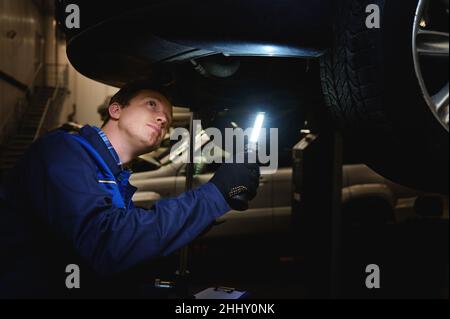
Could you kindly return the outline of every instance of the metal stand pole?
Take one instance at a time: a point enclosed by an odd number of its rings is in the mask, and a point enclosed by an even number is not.
[[[341,214],[342,170],[342,138],[338,132],[324,132],[320,134],[314,134],[307,132],[303,138],[293,149],[293,202],[292,207],[294,231],[298,245],[299,253],[305,257],[305,279],[309,297],[314,298],[338,298],[341,294]]]
[[[174,281],[164,281],[160,279],[155,279],[155,287],[161,289],[170,289],[171,293],[169,294],[170,298],[183,299],[192,299],[195,297],[190,293],[189,284],[189,277],[190,273],[188,269],[188,264],[189,244],[179,250],[179,262],[178,269],[176,272],[176,277]],[[190,120],[190,130],[189,160],[186,166],[186,176],[185,191],[190,191],[193,187],[194,161],[195,131],[193,123],[194,117],[194,113],[191,113]]]
[[[190,299],[194,297],[192,297],[189,291],[189,275],[188,264],[189,244],[180,249],[179,268],[176,273],[177,277],[176,282],[176,293],[179,298],[186,298]],[[195,129],[193,123],[194,118],[195,120],[195,115],[192,111],[191,115],[189,127],[190,140],[189,151],[189,161],[186,165],[186,175],[185,190],[186,192],[192,190],[193,186],[194,164],[194,149],[196,136],[195,135]]]

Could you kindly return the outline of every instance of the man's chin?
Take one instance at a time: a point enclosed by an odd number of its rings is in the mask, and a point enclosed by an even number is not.
[[[145,153],[149,153],[154,151],[158,149],[160,146],[160,142],[156,143],[153,143],[149,145],[145,148]]]

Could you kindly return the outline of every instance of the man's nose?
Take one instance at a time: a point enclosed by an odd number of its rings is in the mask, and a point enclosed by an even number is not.
[[[161,113],[161,114],[158,115],[156,119],[159,124],[163,127],[167,124],[168,120],[166,116],[166,115]]]

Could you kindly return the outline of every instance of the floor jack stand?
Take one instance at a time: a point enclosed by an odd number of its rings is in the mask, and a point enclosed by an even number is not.
[[[155,288],[169,290],[168,297],[174,299],[194,299],[195,297],[190,293],[189,284],[189,279],[190,273],[187,267],[188,263],[189,245],[187,245],[179,250],[179,264],[178,269],[175,274],[176,278],[172,281],[166,281],[159,279],[155,279]],[[194,117],[194,113],[191,113],[189,124],[189,160],[186,166],[186,174],[185,191],[190,191],[193,186],[194,164],[193,154],[195,139],[195,129],[193,123]]]
[[[292,218],[296,243],[298,253],[304,257],[306,291],[309,298],[339,298],[341,290],[341,226],[342,158],[342,136],[336,132],[325,132],[317,134],[313,133],[308,130],[302,130],[302,140],[293,149],[293,187]]]
[[[174,281],[164,281],[160,279],[156,279],[155,283],[155,287],[159,289],[170,289],[169,298],[182,299],[241,299],[247,296],[247,292],[239,291],[233,288],[227,287],[215,287],[206,289],[194,295],[192,293],[189,285],[190,279],[190,273],[188,269],[188,261],[189,247],[188,245],[180,249],[179,254],[179,267],[176,273],[176,277]],[[194,152],[195,134],[196,134],[193,121],[195,117],[194,113],[191,113],[190,124],[190,134],[189,161],[186,166],[186,178],[185,191],[190,191],[193,187],[194,165]]]

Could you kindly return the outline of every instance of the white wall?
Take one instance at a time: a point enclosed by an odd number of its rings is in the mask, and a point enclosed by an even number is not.
[[[21,82],[27,85],[31,84],[35,71],[35,67],[39,62],[48,63],[69,64],[66,53],[65,43],[58,43],[58,51],[56,55],[54,50],[55,40],[54,33],[55,23],[53,17],[47,16],[42,16],[32,0],[0,0],[0,70],[12,76]],[[67,98],[59,119],[60,124],[66,122],[74,104],[78,107],[74,120],[81,124],[101,125],[101,120],[96,108],[104,102],[106,97],[114,94],[117,89],[93,81],[81,75],[69,65],[69,89],[71,93]],[[0,81],[0,130],[8,120],[8,116],[16,105],[18,100],[24,93],[4,81]],[[8,31],[16,31],[16,36],[12,39],[6,36]],[[46,40],[39,41],[39,36]]]
[[[68,115],[73,112],[73,106],[75,103],[77,111],[73,121],[84,125],[86,124],[100,126],[102,123],[100,116],[97,111],[98,107],[103,104],[106,98],[115,94],[118,90],[118,88],[111,87],[92,80],[78,73],[70,64],[67,58],[65,45],[60,45],[58,54],[61,60],[61,63],[69,63],[69,88],[70,94],[66,99],[63,111],[60,118],[60,122],[61,124],[67,121]]]
[[[32,1],[28,0],[0,0],[0,70],[15,78],[19,81],[28,85],[31,83],[35,69],[35,65],[40,62],[36,60],[36,55],[37,49],[40,44],[38,35],[44,37],[43,22],[39,12]],[[4,81],[0,81],[0,128],[2,128],[11,111],[16,105],[18,98],[24,93]],[[6,37],[7,32],[16,32],[15,38]]]

